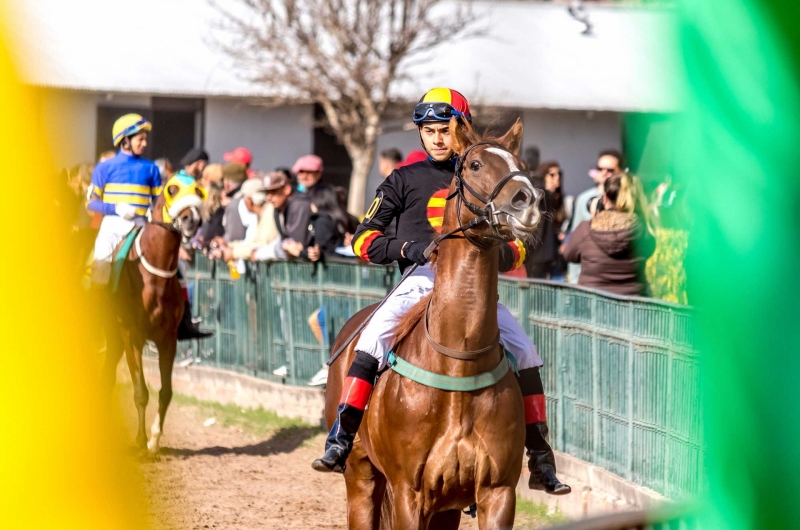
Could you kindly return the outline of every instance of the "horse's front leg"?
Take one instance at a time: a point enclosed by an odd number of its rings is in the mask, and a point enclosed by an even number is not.
[[[509,529],[513,528],[515,516],[516,498],[515,488],[510,486],[492,487],[483,488],[477,493],[478,519],[478,523],[480,530],[486,530]]]
[[[142,350],[145,341],[142,335],[136,330],[128,328],[123,328],[122,333],[123,342],[125,346],[126,357],[134,389],[134,400],[138,414],[138,427],[135,441],[138,447],[145,448],[147,441],[145,424],[146,424],[145,414],[149,398],[149,394],[144,376],[142,362]]]
[[[369,460],[363,442],[357,437],[352,451],[347,460],[347,466],[344,473],[347,492],[347,517],[349,530],[376,530],[380,529],[381,509],[382,503],[385,492],[386,479]]]
[[[159,394],[159,403],[158,412],[151,427],[151,436],[147,444],[148,450],[153,454],[157,454],[160,449],[160,439],[163,433],[163,427],[166,413],[172,398],[173,393],[172,384],[172,374],[177,347],[177,336],[163,338],[157,342],[159,358],[159,366],[161,382],[161,388]]]
[[[412,530],[426,530],[428,527],[428,519],[422,511],[419,501],[418,494],[405,484],[400,484],[392,488],[393,511],[392,516],[393,528],[397,529]]]

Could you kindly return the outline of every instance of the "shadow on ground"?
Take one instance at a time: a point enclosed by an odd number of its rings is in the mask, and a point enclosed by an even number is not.
[[[236,447],[215,446],[198,449],[190,449],[162,447],[161,454],[165,456],[173,456],[186,458],[199,455],[208,455],[212,456],[233,455],[266,456],[282,453],[289,453],[295,450],[305,441],[321,432],[318,427],[304,426],[292,426],[279,429],[268,439],[259,443]]]

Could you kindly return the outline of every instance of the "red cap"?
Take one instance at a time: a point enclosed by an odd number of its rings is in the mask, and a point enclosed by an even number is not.
[[[296,174],[302,171],[314,172],[323,170],[323,163],[321,158],[315,155],[304,155],[296,161],[292,168],[292,173]]]
[[[398,168],[410,165],[419,162],[423,161],[428,158],[428,154],[422,150],[416,150],[409,153],[404,161],[400,162],[397,166]]]
[[[247,149],[243,147],[238,147],[231,152],[225,153],[223,157],[224,161],[231,163],[238,163],[247,165],[252,162],[252,157],[251,152]]]

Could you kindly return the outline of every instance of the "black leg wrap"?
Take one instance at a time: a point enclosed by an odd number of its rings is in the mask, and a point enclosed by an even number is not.
[[[312,469],[323,472],[334,472],[343,473],[346,467],[346,461],[352,449],[354,440],[364,416],[364,410],[346,403],[340,403],[337,409],[337,417],[326,440],[326,451],[324,455],[312,463]],[[374,384],[379,362],[370,355],[363,352],[358,352],[348,371],[347,377],[357,378],[367,382],[370,386]]]
[[[178,328],[178,340],[183,340],[202,339],[210,337],[214,334],[213,333],[200,331],[192,322],[191,309],[191,304],[187,301],[184,302],[184,313]]]
[[[571,492],[571,487],[563,483],[556,477],[556,464],[552,449],[547,441],[548,429],[546,422],[526,424],[526,453],[529,457],[528,467],[530,472],[529,489],[541,490],[553,495],[564,495]]]
[[[377,374],[378,366],[378,360],[373,357],[369,354],[358,350],[356,356],[348,370],[347,377],[356,377],[366,381],[373,385]]]
[[[543,384],[541,379],[540,370],[537,366],[537,368],[532,368],[520,370],[517,378],[523,397],[533,395],[544,394]]]

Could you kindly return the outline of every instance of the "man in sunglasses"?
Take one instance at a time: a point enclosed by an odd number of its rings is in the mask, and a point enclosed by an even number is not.
[[[589,171],[589,175],[595,183],[593,187],[579,194],[575,200],[573,205],[571,221],[569,227],[570,235],[580,223],[591,218],[590,203],[603,195],[603,183],[610,177],[622,171],[623,167],[623,155],[615,149],[606,149],[599,153],[596,167]],[[567,275],[569,283],[577,284],[581,268],[580,263],[568,263]]]
[[[377,371],[386,366],[387,355],[393,346],[395,325],[406,312],[432,290],[434,278],[432,269],[424,255],[424,250],[441,230],[448,189],[454,175],[457,156],[452,149],[451,118],[456,117],[459,123],[472,122],[469,104],[462,94],[448,88],[433,88],[421,98],[414,111],[413,122],[417,125],[421,143],[428,156],[424,160],[395,169],[378,188],[376,197],[353,237],[353,250],[356,255],[369,262],[387,264],[396,260],[402,270],[414,263],[420,265],[385,302],[363,330],[355,347],[357,354],[348,371],[334,425],[326,441],[325,455],[313,462],[312,467],[320,472],[343,472],[372,391]],[[543,363],[531,341],[506,307],[498,305],[498,320],[501,342],[517,361],[519,383],[524,397],[526,425],[526,446],[531,474],[528,487],[559,495],[568,494],[572,489],[557,479],[553,452],[546,439],[548,433],[544,393],[539,370]],[[501,246],[499,271],[504,272],[523,266],[527,249],[520,240]],[[396,236],[386,236],[386,228],[395,223]]]

